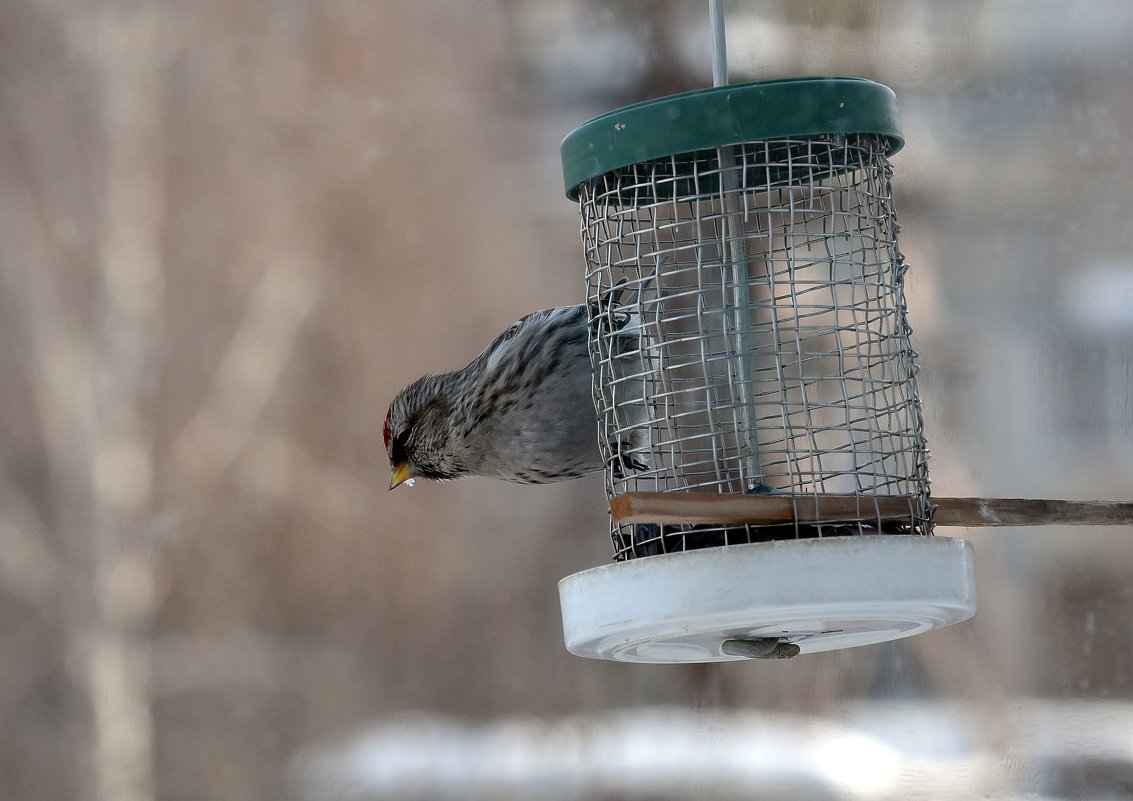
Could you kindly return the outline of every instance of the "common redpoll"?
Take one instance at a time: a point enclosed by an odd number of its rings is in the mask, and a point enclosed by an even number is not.
[[[647,467],[637,451],[643,443],[645,375],[651,362],[639,313],[618,302],[623,288],[615,287],[600,304],[570,306],[536,311],[513,324],[462,370],[423,376],[401,391],[390,404],[382,431],[392,471],[391,489],[414,478],[444,480],[476,475],[535,485],[569,479],[602,469],[604,464],[599,445],[599,428],[593,400],[593,375],[587,341],[589,327],[610,340],[614,368],[623,385],[617,431],[625,432],[618,441],[607,442],[616,472]]]

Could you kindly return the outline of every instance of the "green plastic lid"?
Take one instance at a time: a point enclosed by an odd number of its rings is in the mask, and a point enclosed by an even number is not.
[[[806,138],[826,135],[875,134],[885,138],[887,155],[898,151],[903,145],[894,92],[887,87],[865,79],[838,77],[815,77],[725,85],[655,99],[608,112],[580,126],[565,138],[561,147],[566,195],[577,200],[580,184],[598,176],[639,163],[748,142]]]

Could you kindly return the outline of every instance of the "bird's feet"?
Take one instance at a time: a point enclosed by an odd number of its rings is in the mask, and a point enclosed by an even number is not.
[[[615,480],[622,481],[626,476],[628,471],[641,472],[649,469],[649,465],[627,453],[625,442],[612,443],[611,449],[613,453],[612,464],[612,474]]]

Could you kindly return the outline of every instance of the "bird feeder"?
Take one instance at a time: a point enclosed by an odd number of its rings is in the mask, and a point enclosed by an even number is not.
[[[903,146],[894,94],[881,84],[852,78],[812,78],[719,86],[638,104],[595,118],[567,136],[562,148],[567,194],[580,204],[591,327],[591,350],[615,563],[566,578],[560,586],[567,646],[577,654],[633,661],[684,662],[787,655],[887,640],[964,620],[976,611],[971,550],[965,541],[933,537],[926,446],[903,288],[906,266],[898,245],[888,156]]]
[[[637,662],[702,662],[792,655],[892,640],[965,620],[976,612],[972,548],[962,539],[933,536],[934,525],[1019,525],[1129,521],[1131,504],[930,497],[926,447],[904,291],[907,266],[899,247],[889,157],[903,146],[894,94],[883,85],[856,78],[807,78],[718,86],[637,104],[597,117],[568,135],[561,148],[567,196],[579,202],[590,315],[590,346],[615,562],[565,578],[559,586],[566,644],[577,655]]]

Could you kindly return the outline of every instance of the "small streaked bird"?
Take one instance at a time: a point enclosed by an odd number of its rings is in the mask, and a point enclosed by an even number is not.
[[[593,396],[593,375],[587,341],[589,329],[609,343],[611,370],[617,393],[617,439],[608,442],[615,473],[647,468],[637,450],[643,445],[647,409],[644,390],[653,359],[638,309],[641,288],[631,302],[623,305],[624,283],[613,287],[599,303],[541,310],[525,316],[499,335],[478,357],[461,370],[423,376],[398,393],[389,407],[382,431],[392,471],[390,489],[417,478],[439,480],[484,476],[533,485],[575,478],[604,468]]]

